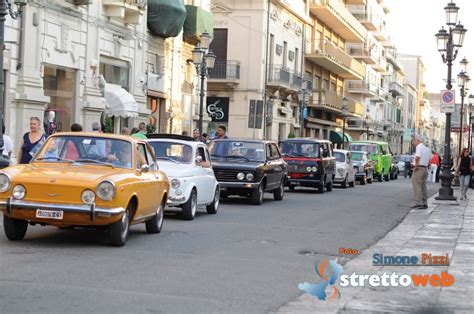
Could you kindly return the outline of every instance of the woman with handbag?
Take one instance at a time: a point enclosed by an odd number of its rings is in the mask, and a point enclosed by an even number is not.
[[[469,150],[467,148],[463,148],[461,156],[458,158],[457,167],[457,174],[459,175],[460,187],[461,196],[460,198],[461,200],[466,199],[467,195],[466,197],[467,190],[470,184],[471,172],[472,167],[473,169],[473,163],[469,154]]]
[[[30,132],[25,133],[22,140],[19,153],[17,159],[19,164],[26,164],[30,162],[46,139],[47,135],[41,132],[41,120],[37,117],[30,117]]]

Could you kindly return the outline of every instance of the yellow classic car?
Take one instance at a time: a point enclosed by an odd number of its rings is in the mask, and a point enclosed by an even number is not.
[[[107,229],[110,245],[121,246],[127,241],[130,224],[145,223],[147,233],[160,233],[163,223],[163,210],[168,198],[169,184],[167,176],[159,170],[152,148],[144,141],[130,137],[106,134],[78,132],[74,133],[60,133],[50,136],[29,164],[13,166],[0,171],[0,208],[4,214],[4,230],[8,240],[22,240],[27,232],[28,223],[61,227],[91,227],[99,229]]]

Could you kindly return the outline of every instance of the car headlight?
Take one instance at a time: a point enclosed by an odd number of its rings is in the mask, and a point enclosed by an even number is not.
[[[24,186],[22,185],[16,185],[13,189],[12,194],[14,198],[20,200],[24,198],[26,194],[26,190]]]
[[[245,176],[245,174],[241,172],[240,171],[237,175],[237,179],[240,180],[244,180]]]
[[[83,203],[87,205],[93,204],[95,201],[95,194],[93,191],[89,190],[84,190],[81,196],[81,198]]]
[[[246,176],[246,180],[251,181],[255,178],[254,177],[253,173],[247,173]]]
[[[98,197],[103,200],[107,201],[112,200],[115,195],[116,191],[115,187],[113,183],[109,181],[103,181],[97,186],[96,191]]]
[[[312,169],[313,172],[317,172],[317,170],[318,170],[316,166],[313,166]]]
[[[2,173],[1,175],[0,173],[0,192],[6,192],[10,187],[11,182],[10,177],[6,174]]]
[[[170,183],[171,183],[172,188],[176,189],[180,187],[181,183],[179,179],[172,179]]]
[[[308,167],[310,166],[306,167],[306,171],[309,172],[313,171],[312,170],[312,167]]]

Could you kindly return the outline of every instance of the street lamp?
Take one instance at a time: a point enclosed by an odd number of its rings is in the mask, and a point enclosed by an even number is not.
[[[208,69],[212,69],[216,60],[216,56],[213,52],[209,50],[209,46],[212,38],[208,33],[203,33],[200,37],[200,42],[199,46],[195,47],[192,52],[192,58],[193,62],[196,67],[197,73],[201,77],[200,84],[200,97],[199,120],[199,124],[198,126],[200,134],[203,134],[203,117],[204,95],[205,97],[204,86],[205,80],[208,75]]]
[[[472,139],[471,135],[472,127],[472,110],[474,103],[474,95],[472,94],[468,97],[469,103],[469,123],[468,144],[468,148],[469,152],[471,152],[472,146]]]
[[[343,119],[343,129],[342,140],[343,138],[342,145],[342,149],[346,148],[345,147],[345,131],[346,117],[348,116],[349,110],[348,105],[349,99],[346,97],[344,97],[343,100],[343,104],[341,112]]]
[[[465,57],[460,63],[461,63],[461,71],[458,75],[458,85],[460,89],[461,100],[460,117],[460,129],[458,147],[458,151],[460,157],[463,144],[462,146],[463,127],[463,123],[464,99],[467,95],[467,91],[469,90],[469,85],[470,79],[468,75],[467,74],[467,68],[468,62]]]
[[[451,91],[452,87],[451,81],[452,79],[452,63],[456,58],[459,49],[463,44],[465,34],[467,30],[461,24],[457,22],[459,8],[452,1],[444,8],[446,15],[446,21],[449,31],[446,31],[443,27],[436,35],[438,50],[441,54],[443,62],[447,64],[448,69],[447,76],[447,81],[446,88]],[[435,198],[438,200],[457,200],[453,195],[453,189],[451,188],[451,184],[453,177],[451,170],[452,165],[451,158],[451,113],[446,113],[445,138],[445,149],[442,167],[442,172],[439,177],[441,178],[441,187],[439,190],[439,195]]]
[[[3,131],[4,123],[4,69],[3,65],[4,61],[4,49],[5,51],[4,43],[5,37],[4,39],[6,15],[10,15],[14,19],[18,18],[21,15],[23,7],[27,4],[27,0],[15,0],[14,2],[18,8],[18,11],[14,12],[12,9],[12,3],[8,0],[0,0],[0,131],[4,132]],[[9,160],[3,157],[3,146],[4,148],[3,134],[0,138],[0,168],[6,168],[9,164]]]
[[[311,94],[312,86],[312,82],[306,79],[302,81],[302,88],[301,92],[302,94],[302,99],[300,109],[300,137],[304,137],[305,122],[307,111],[305,96]]]
[[[370,109],[368,108],[367,107],[366,112],[365,120],[367,136],[367,140],[369,140],[369,127],[371,123]]]

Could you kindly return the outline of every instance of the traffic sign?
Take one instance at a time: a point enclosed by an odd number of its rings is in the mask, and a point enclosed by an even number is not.
[[[440,109],[441,113],[451,113],[455,111],[455,92],[452,90],[444,90],[442,91],[441,92],[441,107]]]

